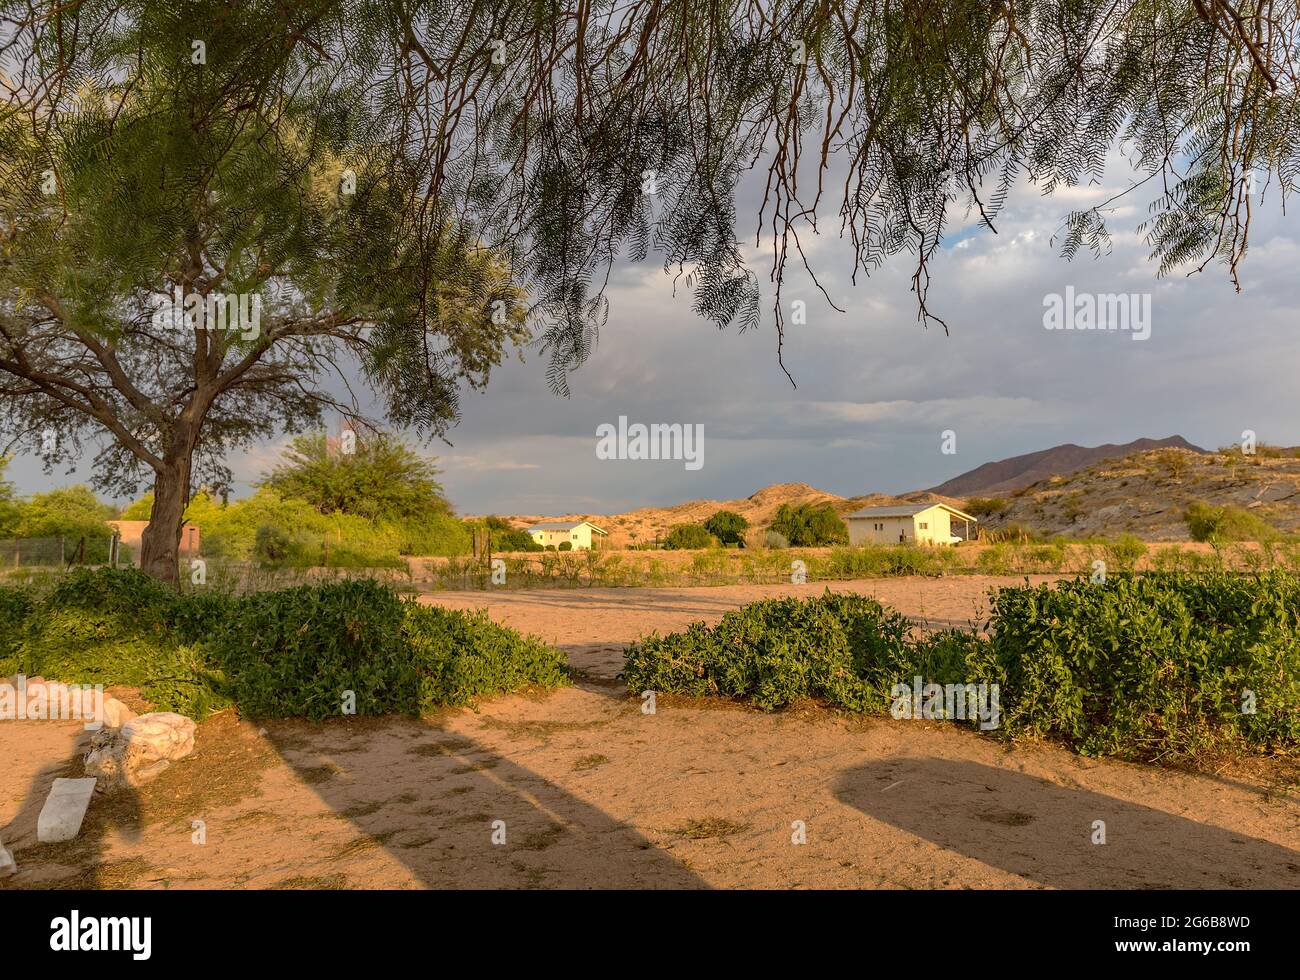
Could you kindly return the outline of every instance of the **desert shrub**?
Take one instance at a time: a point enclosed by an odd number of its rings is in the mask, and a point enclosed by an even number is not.
[[[767,600],[727,613],[715,628],[696,623],[684,632],[646,637],[624,651],[628,688],[743,699],[769,710],[809,696],[855,712],[887,711],[893,684],[909,686],[915,676],[936,684],[998,684],[1003,737],[1051,737],[1084,754],[1155,760],[1189,758],[1226,751],[1295,752],[1300,749],[1300,577],[1278,571],[1260,575],[1112,575],[1101,585],[1082,578],[1056,586],[1003,588],[995,592],[987,637],[971,630],[949,630],[918,638],[910,637],[908,620],[867,598],[829,593],[812,600]]]
[[[510,552],[541,551],[542,547],[534,538],[525,531],[514,527],[499,517],[489,515],[481,522],[475,522],[473,526],[482,526],[491,532],[491,544],[494,551]]]
[[[360,580],[266,592],[231,599],[233,610],[209,641],[213,659],[224,670],[231,694],[244,712],[253,717],[302,716],[317,719],[342,714],[344,692],[353,691],[357,714],[416,713],[416,673],[403,640],[404,605],[395,593],[372,581]]]
[[[1109,567],[1113,570],[1132,571],[1138,561],[1146,554],[1148,549],[1145,543],[1132,534],[1122,534],[1114,541],[1102,546]]]
[[[1007,680],[1001,696],[1006,733],[1056,737],[1084,754],[1148,758],[1188,756],[1223,747],[1247,747],[1261,752],[1300,748],[1300,648],[1294,636],[1300,613],[1300,582],[1284,572],[1262,576],[1111,575],[1103,586],[1082,579],[1049,587],[1001,589],[994,596],[991,626],[993,650]],[[1254,691],[1255,714],[1242,713],[1243,691]]]
[[[795,506],[783,503],[778,509],[769,528],[783,535],[793,547],[809,547],[849,543],[847,527],[830,503],[821,506],[806,503]]]
[[[190,636],[176,628],[189,601],[138,570],[102,568],[77,571],[66,577],[31,607],[6,672],[18,671],[71,683],[133,686],[161,710],[176,711],[201,720],[212,710],[228,705],[219,675],[208,668],[203,652],[193,635],[211,624],[192,616]]]
[[[811,600],[777,599],[757,602],[727,613],[714,628],[695,623],[684,632],[647,637],[625,649],[624,675],[632,692],[650,690],[744,699],[770,711],[802,698],[816,698],[856,711],[885,711],[888,707],[886,680],[898,674],[898,665],[908,662],[908,621],[870,598],[829,592]]]
[[[764,547],[774,549],[784,549],[790,547],[790,543],[787,537],[778,531],[769,529],[764,532],[763,539],[763,543]]]
[[[414,660],[418,677],[417,703],[424,712],[441,705],[464,705],[477,698],[533,686],[553,687],[567,683],[567,662],[564,653],[535,638],[493,623],[484,611],[473,613],[407,604],[403,636]]]
[[[1015,560],[1017,553],[1011,545],[1003,543],[995,543],[982,550],[976,560],[977,567],[981,572],[991,575],[1009,575],[1017,568]]]
[[[976,497],[968,500],[965,505],[964,510],[971,515],[978,518],[983,518],[1001,513],[1007,509],[1007,502],[1004,498],[988,497]]]
[[[707,548],[714,544],[714,539],[711,533],[699,524],[680,524],[672,527],[663,542],[663,548],[670,550],[687,550]]]
[[[1184,521],[1193,540],[1200,542],[1220,543],[1235,541],[1257,541],[1275,538],[1279,532],[1256,514],[1235,505],[1214,506],[1203,502],[1196,502],[1188,506],[1184,514]]]
[[[20,641],[20,635],[33,604],[33,596],[28,589],[0,587],[0,665],[10,657]],[[0,666],[0,675],[7,675],[14,671],[6,671]]]
[[[749,522],[742,516],[732,511],[726,510],[719,510],[704,522],[703,526],[706,531],[718,539],[723,545],[732,544],[743,544],[745,534],[749,527]]]
[[[237,597],[220,592],[176,593],[135,569],[98,569],[69,575],[24,614],[20,640],[8,657],[0,647],[0,672],[38,674],[70,683],[134,686],[161,710],[175,710],[200,720],[213,710],[234,703],[248,716],[321,718],[342,713],[344,692],[355,692],[357,714],[413,713],[531,684],[551,686],[564,681],[564,655],[539,641],[492,623],[485,616],[421,609],[373,580],[342,581]],[[25,602],[0,588],[0,617]]]

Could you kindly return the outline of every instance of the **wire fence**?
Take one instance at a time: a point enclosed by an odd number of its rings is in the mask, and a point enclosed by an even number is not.
[[[88,565],[114,564],[128,559],[118,537],[112,534],[99,535],[58,536],[0,539],[0,570],[29,567],[64,568]]]

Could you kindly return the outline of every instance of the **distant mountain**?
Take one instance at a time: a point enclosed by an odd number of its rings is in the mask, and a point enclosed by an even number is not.
[[[1140,438],[1124,445],[1111,444],[1089,447],[1067,444],[982,465],[932,488],[929,493],[952,497],[988,496],[1017,491],[1054,476],[1068,476],[1099,461],[1127,456],[1137,452],[1171,447],[1204,454],[1204,450],[1177,435],[1162,439]]]

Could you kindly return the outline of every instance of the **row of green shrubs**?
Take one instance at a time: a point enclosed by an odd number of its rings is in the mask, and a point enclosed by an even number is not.
[[[1000,736],[1050,738],[1084,754],[1141,759],[1190,758],[1223,751],[1293,753],[1300,748],[1300,578],[1273,571],[1260,576],[1180,575],[1111,576],[1103,585],[1084,579],[1049,586],[1005,588],[994,591],[988,628],[919,633],[906,618],[866,597],[828,592],[820,598],[767,600],[727,613],[715,628],[700,624],[667,636],[652,635],[626,649],[624,675],[631,692],[656,691],[740,699],[771,710],[806,697],[867,714],[889,714],[895,684],[910,688],[918,675],[926,683],[999,685]]]
[[[486,615],[416,605],[372,580],[341,581],[241,596],[220,592],[176,593],[136,570],[97,569],[69,575],[41,598],[22,590],[0,588],[0,677],[20,672],[76,683],[135,686],[157,707],[200,718],[232,703],[250,717],[304,717],[316,719],[342,714],[344,691],[354,692],[356,714],[419,713],[533,685],[551,687],[566,683],[565,655],[540,641],[489,621]]]

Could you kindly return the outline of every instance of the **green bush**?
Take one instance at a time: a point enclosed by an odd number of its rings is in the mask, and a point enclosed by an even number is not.
[[[12,654],[20,642],[20,635],[27,618],[31,612],[33,601],[31,593],[25,589],[0,587],[0,663],[4,663]],[[7,676],[14,672],[0,669],[0,675]]]
[[[976,497],[966,501],[964,510],[971,515],[978,518],[983,518],[1001,513],[1007,509],[1007,501],[1002,498],[988,497],[990,498]]]
[[[1279,536],[1277,529],[1249,510],[1232,505],[1213,506],[1203,502],[1197,502],[1190,505],[1184,513],[1184,521],[1193,540],[1200,542],[1220,543],[1238,541],[1264,541],[1273,539]]]
[[[745,532],[749,529],[749,522],[740,514],[727,510],[719,510],[704,522],[703,526],[706,531],[718,539],[723,545],[734,544],[743,544]]]
[[[714,544],[714,539],[711,533],[703,526],[699,524],[680,524],[672,527],[662,543],[665,550],[690,550],[708,548]]]
[[[1132,534],[1122,534],[1116,540],[1105,545],[1103,549],[1110,569],[1128,572],[1132,571],[1137,563],[1147,552],[1148,548],[1145,543]]]
[[[1110,576],[1103,586],[1082,579],[1050,587],[1000,589],[993,598],[992,645],[1008,681],[1002,697],[1006,732],[1058,738],[1085,754],[1136,757],[1191,756],[1216,747],[1248,747],[1259,752],[1300,748],[1300,645],[1295,640],[1300,611],[1300,581],[1285,572],[1261,576]],[[1254,691],[1256,713],[1242,713],[1243,691]]]
[[[908,620],[867,597],[829,592],[811,600],[777,599],[756,602],[725,614],[714,628],[695,623],[684,632],[661,636],[654,634],[626,648],[624,674],[631,692],[650,690],[744,699],[771,710],[802,698],[815,698],[856,711],[886,710],[888,706],[886,681],[894,676],[896,664],[907,662]]]
[[[563,653],[537,639],[496,624],[482,611],[473,613],[407,604],[404,632],[406,643],[414,658],[418,675],[418,707],[425,712],[441,705],[463,706],[474,699],[533,686],[553,687],[567,683],[567,660]]]
[[[8,653],[0,646],[0,673],[23,672],[74,683],[135,686],[160,709],[178,711],[200,720],[213,710],[234,703],[248,716],[322,718],[343,713],[345,691],[354,692],[357,714],[416,713],[534,684],[550,686],[565,682],[565,655],[543,643],[474,615],[419,607],[372,580],[343,581],[238,597],[218,592],[176,593],[135,569],[74,572],[36,602],[14,590],[0,588],[0,623],[18,622],[21,639]]]
[[[162,710],[176,711],[201,720],[211,711],[229,704],[219,676],[209,669],[196,637],[206,624],[191,618],[192,632],[178,629],[187,600],[136,569],[80,570],[62,579],[48,594],[31,606],[19,641],[0,673],[20,672],[78,684],[126,685],[139,688],[143,696]]]
[[[1104,585],[1081,579],[1052,586],[1004,588],[994,592],[988,637],[970,630],[949,630],[916,639],[908,635],[908,620],[866,598],[828,593],[814,600],[767,600],[727,613],[715,628],[696,623],[683,632],[648,637],[626,648],[624,675],[632,692],[647,690],[742,699],[770,710],[807,696],[854,711],[879,713],[889,709],[891,688],[920,676],[926,683],[998,685],[1003,737],[1051,737],[1084,754],[1154,760],[1188,758],[1225,751],[1296,752],[1300,747],[1300,577],[1277,571],[1259,575],[1112,575]]]
[[[784,503],[779,507],[770,525],[770,529],[779,533],[794,547],[810,547],[849,543],[847,527],[830,504],[818,505],[806,503],[793,506]]]

